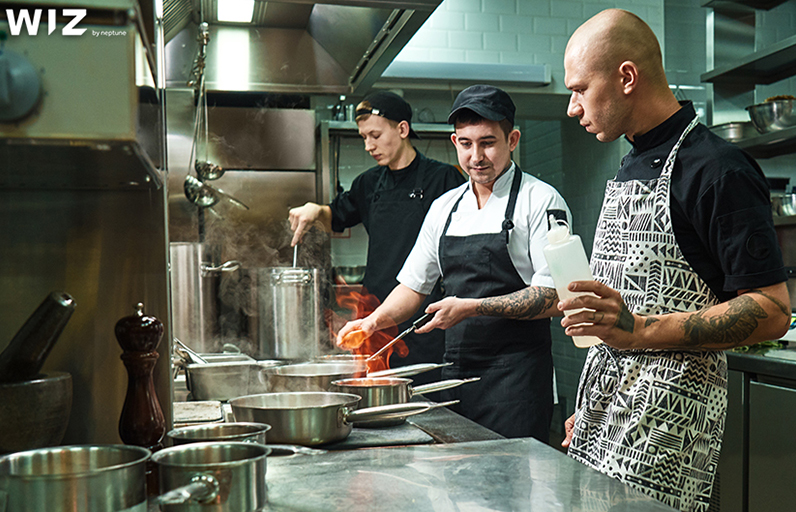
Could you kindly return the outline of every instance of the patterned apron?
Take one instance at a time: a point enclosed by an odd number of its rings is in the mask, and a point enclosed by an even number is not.
[[[681,511],[705,511],[708,507],[723,434],[726,409],[727,377],[726,357],[723,351],[617,350],[602,344],[590,348],[580,380],[570,456]],[[675,239],[669,210],[670,178],[680,144],[697,123],[696,117],[685,130],[669,154],[660,177],[649,181],[608,182],[595,237],[591,266],[595,278],[620,292],[629,310],[635,314],[648,315],[695,311],[717,304],[719,300],[686,261]]]

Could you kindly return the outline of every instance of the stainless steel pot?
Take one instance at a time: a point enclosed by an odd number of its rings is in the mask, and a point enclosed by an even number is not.
[[[220,348],[215,346],[218,335],[218,273],[205,271],[209,267],[218,263],[220,258],[220,247],[199,243],[180,243],[170,243],[170,260],[173,316],[172,331],[173,336],[187,343],[198,352],[216,352]]]
[[[174,446],[198,442],[246,442],[266,445],[266,433],[272,426],[260,423],[224,423],[205,425],[197,425],[173,429],[167,433],[167,437]]]
[[[343,440],[351,433],[354,422],[401,417],[418,414],[437,407],[452,405],[457,401],[436,404],[427,402],[399,404],[355,410],[361,400],[360,396],[350,394],[321,392],[287,392],[285,393],[269,393],[236,398],[230,401],[235,419],[241,421],[265,423],[273,426],[269,433],[269,438],[272,442],[310,446],[321,445]]]
[[[214,400],[225,401],[236,397],[269,391],[260,377],[260,371],[265,368],[274,367],[285,364],[281,361],[266,360],[266,361],[223,362],[203,364],[189,364],[185,366],[186,376],[186,384],[194,400]]]
[[[305,363],[286,365],[276,367],[262,368],[260,372],[260,376],[264,384],[266,392],[272,393],[279,392],[292,392],[329,391],[333,381],[337,380],[361,377],[366,376],[366,371],[360,363],[354,362],[346,362],[342,363]]]
[[[320,269],[292,267],[271,267],[249,270],[249,276],[252,283],[253,301],[256,305],[257,321],[253,326],[258,334],[261,357],[270,359],[309,360],[321,354],[323,346],[328,345],[329,335],[322,318],[323,313]],[[325,336],[326,343],[321,342]]]
[[[164,449],[153,455],[151,460],[157,465],[159,484],[162,494],[158,499],[163,512],[204,511],[227,512],[252,512],[264,510],[266,503],[266,458],[270,450],[261,444],[227,442],[187,444]]]
[[[331,391],[335,392],[353,394],[362,397],[359,407],[365,408],[396,404],[407,403],[413,396],[440,391],[457,387],[465,383],[479,381],[479,377],[465,379],[451,379],[414,387],[410,385],[413,380],[404,378],[359,378],[340,380],[332,382]],[[382,427],[400,425],[405,421],[406,416],[379,420],[354,422],[354,427]]]
[[[249,442],[264,445],[271,450],[270,456],[299,455],[319,455],[325,453],[325,450],[313,449],[297,445],[275,444],[266,444],[267,432],[272,426],[263,423],[235,422],[228,423],[190,426],[172,430],[166,435],[175,446],[199,442]]]
[[[146,462],[150,455],[148,450],[140,447],[123,445],[77,445],[37,449],[16,453],[0,458],[0,512],[119,512],[147,512],[145,477]]]

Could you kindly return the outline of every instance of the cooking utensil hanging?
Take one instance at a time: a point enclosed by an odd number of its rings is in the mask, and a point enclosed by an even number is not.
[[[367,361],[369,362],[375,359],[385,351],[410,333],[428,323],[434,316],[435,312],[427,313],[422,316],[413,322],[412,325],[401,333],[395,338],[389,342],[368,358]]]
[[[200,44],[199,53],[194,63],[193,71],[194,79],[188,84],[195,88],[197,99],[193,138],[190,158],[189,162],[193,165],[195,171],[202,181],[220,179],[223,175],[225,169],[209,160],[209,130],[207,97],[204,72],[205,68],[206,50],[210,38],[208,24],[202,23],[199,28],[198,40]],[[203,158],[201,161],[199,153],[203,152]]]
[[[198,206],[210,209],[214,214],[221,216],[216,212],[211,208],[222,200],[222,199],[240,208],[247,210],[250,208],[247,205],[225,192],[199,180],[190,175],[187,175],[184,184],[184,188],[186,196],[189,200]]]

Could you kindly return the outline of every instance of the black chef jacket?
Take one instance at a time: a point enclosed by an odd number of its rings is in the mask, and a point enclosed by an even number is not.
[[[381,303],[398,283],[396,277],[415,242],[426,214],[432,202],[443,193],[464,183],[465,178],[455,167],[427,158],[417,151],[417,156],[406,168],[392,171],[387,166],[378,166],[370,169],[355,178],[349,190],[338,195],[331,203],[333,231],[340,232],[346,228],[362,223],[371,237],[368,250],[366,271],[363,283],[368,292],[374,294]],[[405,358],[396,359],[396,354],[391,359],[391,366],[421,363],[441,362],[444,351],[444,332],[438,330],[422,335],[411,334],[404,339],[409,349],[409,355]],[[411,320],[399,326],[399,332],[407,328],[411,321],[422,315],[427,304],[440,300],[442,296],[438,285]],[[414,376],[415,385],[439,379],[439,371]],[[383,204],[384,200],[390,203],[387,216],[383,209],[378,219],[373,219],[374,205]]]
[[[671,178],[670,207],[673,231],[685,258],[722,302],[737,296],[737,290],[767,286],[786,281],[787,277],[773,225],[767,181],[758,164],[744,151],[714,134],[704,125],[698,124],[684,141],[677,156]],[[695,114],[692,102],[682,102],[682,108],[663,123],[631,141],[632,149],[623,159],[616,177],[617,181],[656,179],[662,171],[667,155]]]

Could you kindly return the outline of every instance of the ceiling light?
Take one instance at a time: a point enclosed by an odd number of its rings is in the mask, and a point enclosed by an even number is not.
[[[227,22],[248,23],[252,21],[255,0],[218,0],[217,5],[217,17],[219,22]]]

